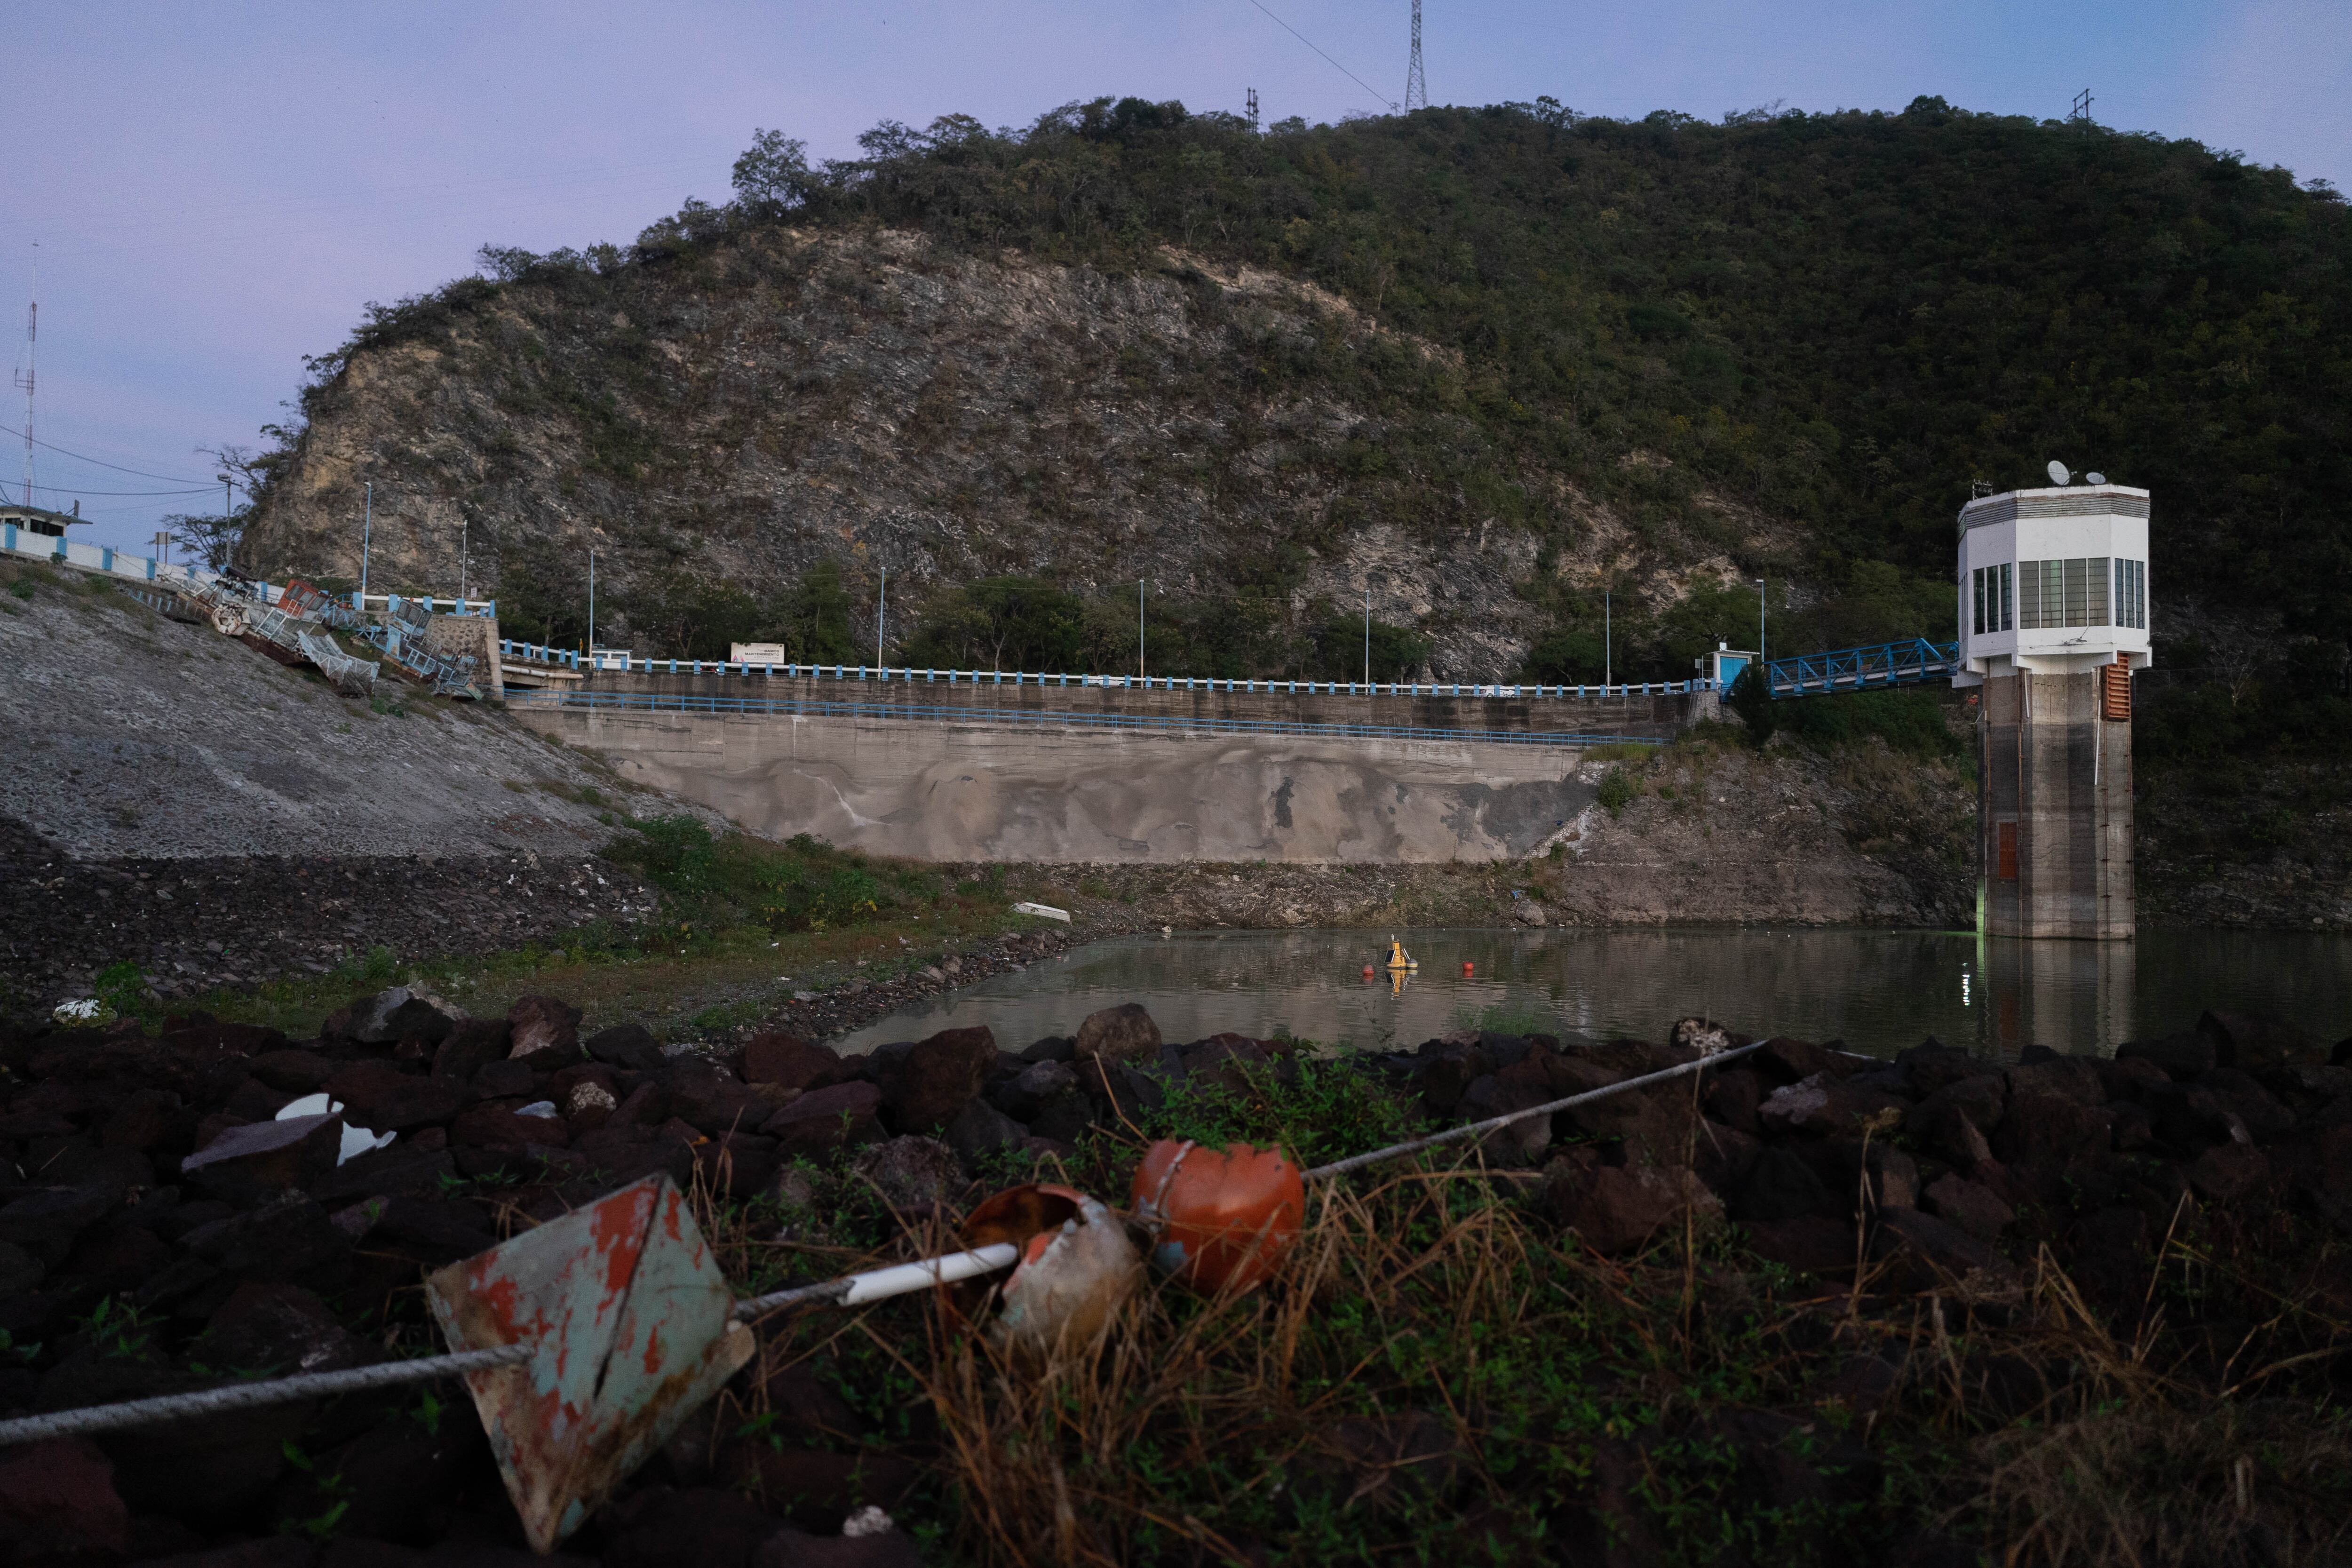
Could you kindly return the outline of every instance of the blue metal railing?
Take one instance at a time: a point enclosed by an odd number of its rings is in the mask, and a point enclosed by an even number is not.
[[[1767,666],[1769,695],[1778,699],[1877,689],[1948,679],[1958,668],[1958,642],[1935,643],[1921,637],[1884,644],[1822,652],[1770,660]]]
[[[1192,690],[1260,694],[1599,700],[1680,695],[1714,690],[1717,683],[1706,679],[1580,685],[1548,685],[1512,683],[1371,683],[1305,679],[1142,676],[673,659],[635,656],[621,648],[598,648],[592,653],[502,638],[501,659],[578,671],[592,669],[649,674],[709,675],[876,682],[1187,691]]]
[[[678,693],[542,689],[508,691],[508,704],[519,708],[856,718],[1043,725],[1093,730],[1155,730],[1197,733],[1248,733],[1332,738],[1489,742],[1580,747],[1609,744],[1661,745],[1658,737],[1570,731],[1517,731],[1201,718],[1174,714],[1078,712],[1058,710],[873,701],[835,701],[813,699],[739,697]]]

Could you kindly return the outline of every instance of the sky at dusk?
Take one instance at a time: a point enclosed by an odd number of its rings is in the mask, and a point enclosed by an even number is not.
[[[627,239],[689,195],[725,200],[731,161],[759,126],[804,139],[814,157],[855,155],[856,133],[887,118],[921,124],[950,111],[1014,126],[1070,100],[1129,94],[1238,112],[1254,85],[1265,120],[1384,111],[1404,90],[1410,0],[1159,0],[1155,5],[893,0],[854,5],[702,3],[205,5],[92,2],[14,11],[0,148],[0,353],[22,368],[24,306],[39,257],[38,437],[71,453],[37,449],[35,500],[96,519],[76,537],[124,547],[143,543],[165,511],[218,510],[222,491],[198,446],[255,444],[303,379],[303,358],[340,343],[366,303],[417,293],[470,270],[484,242],[541,249]],[[1424,53],[1431,101],[1468,105],[1549,95],[1583,112],[1633,118],[1663,107],[1710,118],[1760,104],[1896,110],[1925,93],[1975,110],[2062,119],[2085,86],[2102,124],[2196,140],[2352,188],[2352,16],[2343,0],[2100,0],[2096,4],[1668,1],[1610,6],[1496,0],[1424,0]],[[22,500],[22,440],[0,433],[0,495]],[[22,431],[23,395],[0,387],[0,428]]]

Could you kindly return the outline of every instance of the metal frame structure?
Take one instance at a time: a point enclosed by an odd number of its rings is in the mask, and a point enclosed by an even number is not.
[[[1767,669],[1769,695],[1776,700],[1898,686],[1949,679],[1959,667],[1959,643],[1914,638],[1883,644],[1839,649],[1768,661]]]

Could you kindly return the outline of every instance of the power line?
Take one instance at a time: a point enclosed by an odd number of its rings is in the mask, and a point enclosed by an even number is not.
[[[1250,0],[1254,5],[1358,85],[1392,111],[1397,108],[1395,101],[1388,100],[1361,78],[1349,70],[1332,57],[1265,6],[1261,0]]]
[[[75,488],[33,484],[31,489],[56,494],[74,496],[142,497],[155,497],[202,494],[209,494],[215,487],[207,485],[191,489],[157,491],[125,491],[94,490]]]
[[[167,481],[202,485],[203,481],[186,479],[183,476],[166,476],[131,469],[79,454],[37,439],[35,444],[65,456],[102,468],[134,476]],[[23,432],[0,425],[0,431],[9,435],[23,436]],[[182,493],[178,492],[151,492],[155,493]]]

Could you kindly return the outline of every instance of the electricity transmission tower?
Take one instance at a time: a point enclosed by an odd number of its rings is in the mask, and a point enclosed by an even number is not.
[[[1422,40],[1422,12],[1421,0],[1412,0],[1411,57],[1403,106],[1406,112],[1429,107],[1423,72]]]

